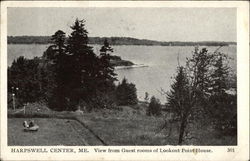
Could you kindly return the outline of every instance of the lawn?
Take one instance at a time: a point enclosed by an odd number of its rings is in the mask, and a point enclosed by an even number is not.
[[[51,146],[58,145],[73,146],[90,145],[94,144],[95,145],[101,145],[101,143],[86,129],[78,122],[74,120],[61,119],[45,118],[8,118],[8,145],[13,146],[11,145],[28,146]],[[22,124],[24,120],[28,120],[33,119],[35,123],[39,125],[39,130],[36,132],[24,132]]]
[[[45,112],[41,112],[42,107],[39,107],[39,110],[31,110],[26,112],[33,116],[37,113],[39,118],[33,118],[40,128],[38,132],[24,132],[22,124],[24,120],[28,120],[28,118],[17,118],[13,117],[8,119],[8,145],[79,145],[139,145],[177,145],[178,139],[178,124],[174,122],[171,126],[171,133],[170,130],[170,124],[168,123],[165,129],[161,128],[165,121],[169,119],[168,113],[164,112],[163,115],[155,117],[146,115],[146,107],[143,103],[135,106],[122,106],[115,110],[105,109],[88,112],[84,112],[83,115],[72,112],[58,112],[45,110]],[[237,136],[220,136],[214,129],[207,125],[196,124],[188,127],[192,139],[185,139],[183,145],[237,145]],[[51,115],[49,118],[41,118],[43,113]],[[30,109],[35,108],[31,104]]]
[[[161,128],[164,124],[168,117],[167,113],[163,113],[163,115],[155,117],[153,116],[147,116],[145,111],[126,106],[123,106],[121,111],[111,110],[104,110],[96,112],[86,113],[81,117],[78,118],[94,131],[94,133],[104,140],[108,145],[177,145],[179,132],[179,127],[177,123],[172,123],[172,129],[170,133],[170,123],[167,124],[166,128]],[[187,136],[183,143],[185,145],[237,145],[237,136],[220,136],[217,131],[212,128],[208,125],[202,125],[198,124],[192,124],[188,129],[190,132],[190,136]]]
[[[91,127],[93,131],[109,145],[165,145],[167,141],[170,144],[177,144],[175,143],[174,134],[171,139],[167,138],[165,134],[163,133],[158,132],[159,127],[158,126],[163,122],[159,119],[137,119],[115,118],[105,118],[97,117],[99,118],[89,117],[84,117],[85,123],[90,127]]]

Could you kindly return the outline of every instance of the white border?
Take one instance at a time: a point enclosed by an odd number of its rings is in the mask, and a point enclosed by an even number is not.
[[[6,160],[248,160],[249,154],[249,3],[246,1],[197,1],[168,1],[164,2],[156,1],[117,1],[119,2],[111,1],[60,1],[41,1],[37,2],[33,1],[3,1],[1,4],[1,78],[1,153],[1,159]],[[232,7],[237,8],[237,54],[238,104],[238,146],[231,146],[235,148],[235,153],[227,153],[227,149],[230,146],[151,146],[152,149],[157,147],[168,148],[191,148],[212,149],[214,153],[200,153],[196,154],[192,153],[140,153],[142,154],[126,153],[113,154],[107,153],[100,154],[92,152],[98,146],[92,146],[88,147],[89,151],[92,151],[91,153],[59,154],[51,154],[31,153],[23,154],[10,152],[10,146],[7,146],[7,69],[7,7],[224,7],[222,8]],[[131,146],[127,146],[127,148],[140,148],[140,146],[135,147]],[[43,147],[41,148],[54,148],[52,147]],[[122,148],[121,146],[113,148]],[[72,147],[76,149],[78,147]],[[107,149],[109,147],[103,147]]]

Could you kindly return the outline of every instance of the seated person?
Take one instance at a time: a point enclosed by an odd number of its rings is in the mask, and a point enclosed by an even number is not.
[[[27,127],[28,129],[29,125],[26,120],[25,122],[24,120],[23,125],[26,129]]]
[[[23,126],[27,128],[29,128],[35,126],[34,120],[30,120],[32,121],[29,121],[29,123],[26,121],[23,122]]]
[[[31,127],[35,126],[34,120],[31,120],[29,124],[29,127]]]

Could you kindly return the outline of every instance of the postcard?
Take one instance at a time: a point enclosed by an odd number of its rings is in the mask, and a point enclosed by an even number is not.
[[[2,1],[1,6],[1,130],[1,160],[142,160],[238,160],[249,160],[249,3],[244,1],[100,1]]]

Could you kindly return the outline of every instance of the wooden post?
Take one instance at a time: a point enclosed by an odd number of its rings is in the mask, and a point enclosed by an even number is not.
[[[15,94],[14,93],[12,94],[13,98],[13,108],[15,111]]]
[[[25,116],[25,111],[26,105],[24,105],[24,114]]]

